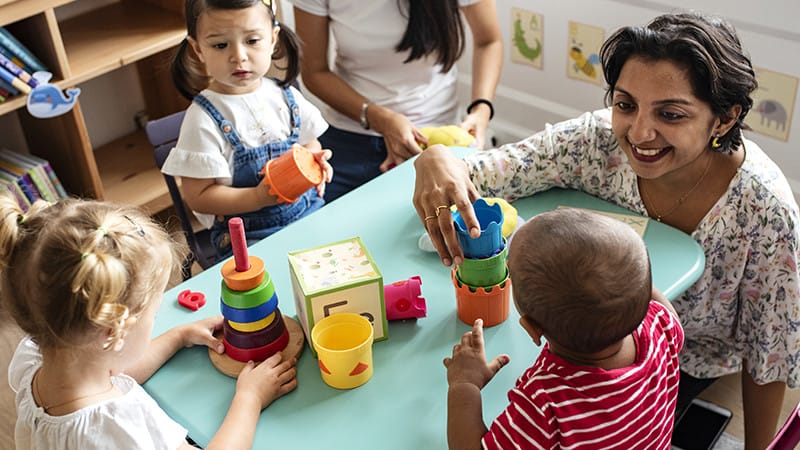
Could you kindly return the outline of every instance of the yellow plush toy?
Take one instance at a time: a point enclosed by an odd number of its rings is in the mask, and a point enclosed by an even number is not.
[[[423,127],[419,130],[428,140],[428,145],[420,144],[422,149],[435,144],[442,144],[448,146],[470,146],[476,138],[464,129],[455,125],[446,125],[448,126],[430,127]]]

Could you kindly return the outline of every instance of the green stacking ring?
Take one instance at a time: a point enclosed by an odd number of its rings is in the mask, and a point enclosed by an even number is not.
[[[265,277],[261,284],[255,288],[247,291],[237,291],[229,289],[225,282],[221,280],[221,299],[229,307],[240,309],[248,309],[256,307],[265,303],[271,299],[274,294],[274,286],[268,273],[265,272]]]

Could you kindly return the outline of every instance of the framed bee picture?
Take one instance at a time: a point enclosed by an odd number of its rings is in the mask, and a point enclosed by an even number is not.
[[[587,25],[571,21],[569,23],[566,62],[567,60],[567,77],[599,85],[603,85],[603,76],[598,54],[604,40],[604,28]]]

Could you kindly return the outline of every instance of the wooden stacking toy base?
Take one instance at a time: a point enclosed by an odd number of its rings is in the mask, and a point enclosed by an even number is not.
[[[285,360],[292,357],[299,358],[303,351],[305,342],[304,333],[302,328],[296,320],[292,318],[284,316],[283,319],[289,334],[289,344],[281,351],[282,357]],[[237,378],[241,370],[245,367],[246,363],[238,361],[224,354],[218,354],[215,350],[208,348],[209,357],[213,365],[222,373],[230,377]],[[218,331],[215,335],[218,339],[222,339],[222,331]]]

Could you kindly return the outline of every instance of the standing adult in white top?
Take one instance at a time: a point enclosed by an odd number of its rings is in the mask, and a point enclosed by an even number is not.
[[[331,162],[338,174],[326,188],[325,199],[331,201],[420,152],[419,143],[428,143],[419,131],[420,127],[459,124],[475,136],[479,147],[483,146],[486,127],[494,112],[492,102],[502,65],[502,42],[494,0],[294,0],[295,31],[303,43],[302,80],[306,88],[324,102],[323,115],[331,126],[319,139],[323,147],[335,150]],[[460,12],[466,18],[473,41],[471,102],[464,117],[460,118],[456,91],[457,73],[455,64],[467,44]],[[333,68],[328,65],[329,33],[333,36],[335,52]]]

